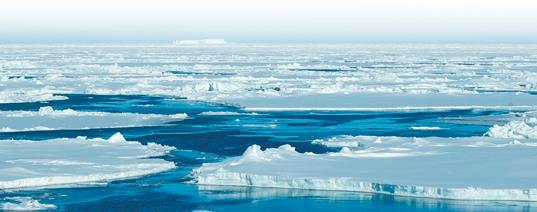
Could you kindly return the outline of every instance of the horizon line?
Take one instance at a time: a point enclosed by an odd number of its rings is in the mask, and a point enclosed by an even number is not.
[[[514,43],[506,42],[499,43],[495,42],[484,42],[482,43],[476,42],[422,42],[424,43],[418,42],[230,42],[215,44],[174,44],[172,40],[172,42],[71,42],[67,43],[53,42],[8,42],[4,43],[0,42],[0,45],[37,45],[41,44],[46,45],[63,45],[86,44],[160,44],[167,44],[179,46],[192,46],[197,45],[212,46],[242,44],[410,44],[433,45],[536,45],[537,43],[520,43],[512,42]]]

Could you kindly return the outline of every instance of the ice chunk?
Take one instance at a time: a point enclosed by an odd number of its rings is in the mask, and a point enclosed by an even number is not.
[[[409,129],[416,130],[440,130],[443,128],[437,127],[426,127],[422,126],[418,127],[412,126],[413,127],[409,127]]]
[[[123,137],[121,133],[117,132],[117,133],[110,137],[108,140],[110,143],[115,143],[124,142],[126,141],[124,137]]]
[[[348,136],[340,136],[342,137],[338,137],[327,139],[317,139],[313,141],[312,140],[312,144],[317,144],[329,147],[341,147],[362,148],[366,148],[369,146],[359,141],[362,139],[366,140],[370,140],[374,137],[363,136],[359,138],[361,139],[356,139],[356,137]],[[374,142],[376,142],[380,143],[380,137]]]
[[[246,162],[254,162],[265,161],[269,161],[271,160],[263,156],[266,154],[259,148],[261,147],[257,145],[253,145],[249,147],[248,147],[239,160],[231,164],[232,165],[237,165]]]
[[[512,121],[507,124],[503,126],[495,125],[491,128],[489,130],[485,135],[496,138],[508,138],[529,139],[533,139],[537,138],[537,123],[533,117],[525,121]]]
[[[41,107],[38,112],[38,114],[43,116],[46,115],[52,115],[54,113],[54,109],[52,107],[48,106],[44,107]],[[59,111],[57,112],[62,112],[62,114],[72,114],[75,112],[72,110],[68,109],[63,111]]]
[[[7,197],[4,199],[13,201],[20,202],[19,204],[11,203],[1,203],[0,205],[0,209],[3,210],[25,211],[44,210],[53,210],[58,208],[54,205],[48,204],[42,204],[40,203],[36,200],[34,200],[30,197]]]

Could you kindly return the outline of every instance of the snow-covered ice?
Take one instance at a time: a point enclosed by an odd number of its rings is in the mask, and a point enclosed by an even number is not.
[[[54,110],[51,106],[42,107],[37,111],[0,111],[0,132],[40,131],[45,130],[85,129],[96,128],[110,128],[131,127],[144,126],[161,125],[170,121],[179,121],[189,117],[185,114],[164,115],[156,114],[117,113],[101,112],[82,112],[69,109],[61,110]]]
[[[66,98],[60,94],[111,94],[167,96],[184,97],[190,100],[229,102],[242,104],[248,108],[409,108],[481,108],[534,106],[537,101],[531,93],[537,92],[536,45],[360,45],[356,44],[312,45],[240,44],[230,45],[143,45],[121,44],[81,45],[1,45],[0,62],[0,102],[6,103],[11,102],[49,101]],[[327,101],[316,101],[322,98]],[[144,55],[138,50],[143,49]]]
[[[100,182],[137,177],[161,172],[176,168],[174,164],[160,159],[153,159],[152,157],[163,155],[176,148],[152,143],[144,145],[134,141],[126,141],[119,132],[106,140],[100,138],[88,139],[81,137],[74,139],[54,139],[41,141],[19,140],[0,140],[0,189],[8,189],[28,187],[33,187]]]
[[[194,178],[193,182],[200,184],[270,187],[374,192],[397,195],[459,199],[504,200],[537,200],[537,184],[534,179],[537,174],[537,157],[534,153],[537,149],[537,139],[493,138],[489,137],[449,138],[430,137],[422,138],[360,136],[343,136],[312,142],[316,144],[341,148],[339,152],[323,154],[297,153],[290,144],[262,151],[258,145],[250,146],[242,156],[227,159],[219,163],[208,163],[193,171],[190,176]]]
[[[127,95],[165,96],[171,99],[214,102],[240,106],[247,112],[199,112],[199,116],[235,116],[266,115],[262,111],[352,110],[357,111],[482,109],[511,110],[511,114],[482,117],[445,118],[439,121],[463,124],[495,125],[482,137],[460,138],[425,137],[421,138],[359,136],[343,136],[314,140],[314,144],[340,149],[339,152],[323,154],[299,153],[290,145],[264,150],[254,144],[242,156],[227,159],[219,163],[205,164],[191,173],[198,184],[297,188],[377,192],[400,195],[462,199],[537,200],[536,168],[537,128],[536,113],[537,101],[537,45],[416,45],[300,44],[144,45],[121,44],[27,45],[0,45],[0,103],[44,102],[68,99],[67,94]],[[164,154],[174,148],[151,143],[143,145],[137,142],[127,142],[118,134],[109,139],[54,139],[42,141],[14,140],[0,140],[0,189],[56,185],[72,183],[93,183],[141,176],[174,169],[174,163],[150,157]],[[105,128],[158,125],[187,118],[186,114],[167,115],[76,111],[43,107],[38,111],[0,111],[0,132],[70,129]],[[2,208],[49,207],[30,199],[11,199],[22,204],[4,203]],[[416,124],[406,130],[437,132],[450,129]],[[274,124],[248,124],[236,119],[240,126],[251,128],[280,128]],[[207,44],[221,41],[201,40],[182,43]]]
[[[501,138],[508,138],[531,139],[537,139],[537,119],[534,117],[526,119],[525,121],[511,121],[503,126],[495,125],[491,128],[489,130],[486,134],[492,137]]]
[[[416,127],[418,126],[411,126],[413,127],[409,127],[409,129],[416,130],[441,130],[444,128],[436,127],[428,127],[422,126]]]
[[[220,115],[227,116],[244,115],[267,115],[265,114],[261,114],[253,112],[254,113],[243,113],[235,112],[221,111],[215,112],[211,111],[207,111],[199,114],[197,115]]]

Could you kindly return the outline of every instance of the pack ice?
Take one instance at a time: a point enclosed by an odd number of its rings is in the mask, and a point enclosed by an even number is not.
[[[304,108],[308,109],[323,108],[393,108],[397,109],[414,108],[420,109],[437,108],[443,109],[456,108],[507,108],[536,105],[537,101],[530,94],[537,91],[537,65],[536,45],[391,45],[327,44],[307,45],[246,44],[226,45],[151,45],[113,44],[91,45],[71,45],[0,45],[3,51],[0,55],[0,103],[64,100],[63,94],[72,93],[79,94],[176,96],[194,100],[231,102],[241,104],[248,108]],[[138,49],[144,49],[143,55]]]
[[[89,139],[81,137],[73,139],[54,139],[41,141],[19,140],[0,140],[0,190],[7,189],[75,184],[105,183],[114,180],[144,176],[170,170],[175,168],[175,164],[161,159],[149,158],[163,155],[176,148],[152,143],[143,145],[135,141],[126,141],[119,132],[106,140],[101,138]]]

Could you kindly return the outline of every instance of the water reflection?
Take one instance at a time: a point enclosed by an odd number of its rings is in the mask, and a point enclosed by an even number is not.
[[[372,211],[537,211],[537,202],[519,201],[492,201],[456,200],[429,198],[421,198],[389,195],[359,192],[335,191],[308,190],[296,189],[270,188],[230,186],[209,186],[203,185],[198,187],[200,196],[208,199],[215,200],[252,199],[249,206],[242,206],[255,211],[266,211],[264,207],[286,211],[291,210],[303,210],[306,208],[297,208],[304,206],[303,204],[307,202],[312,205],[316,208],[309,207],[316,211],[333,211],[352,208],[361,210]]]

